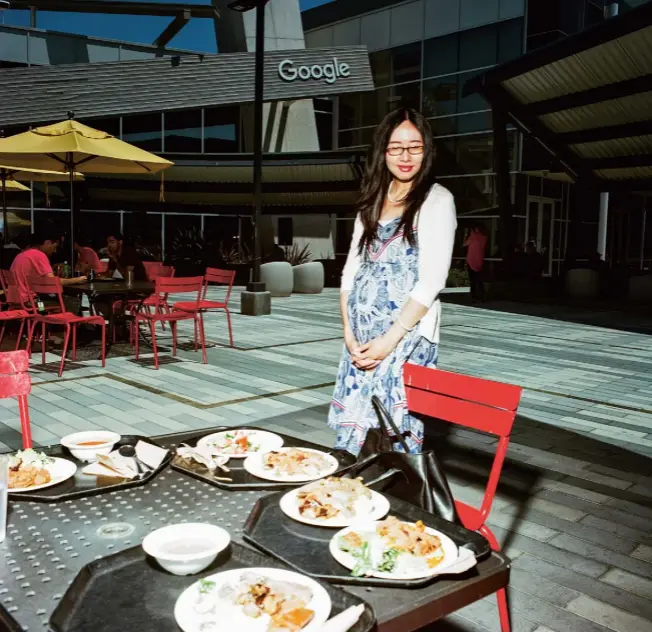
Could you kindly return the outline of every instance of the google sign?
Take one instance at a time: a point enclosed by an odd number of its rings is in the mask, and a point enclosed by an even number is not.
[[[291,82],[296,80],[297,78],[306,81],[311,79],[319,81],[323,79],[326,83],[331,84],[335,83],[338,78],[351,76],[349,64],[339,62],[335,56],[331,62],[322,65],[318,64],[309,66],[305,65],[297,67],[291,59],[285,59],[279,63],[278,70],[278,74],[284,81]]]

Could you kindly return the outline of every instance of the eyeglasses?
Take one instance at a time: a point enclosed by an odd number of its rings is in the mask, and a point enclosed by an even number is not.
[[[417,146],[411,146],[407,147],[399,146],[392,146],[387,148],[387,153],[391,156],[400,156],[406,151],[411,155],[420,155],[424,153],[424,145],[419,145]]]

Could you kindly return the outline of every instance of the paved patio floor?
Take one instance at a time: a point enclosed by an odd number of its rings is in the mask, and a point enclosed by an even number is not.
[[[652,623],[652,326],[634,316],[569,308],[496,304],[482,309],[448,302],[444,309],[440,366],[446,369],[522,385],[525,389],[500,487],[489,523],[513,561],[511,596],[514,632],[600,632],[649,632]],[[34,439],[42,445],[58,442],[60,436],[79,429],[109,428],[119,432],[152,435],[222,425],[252,424],[306,437],[325,445],[332,444],[333,434],[324,424],[341,346],[337,291],[329,290],[320,295],[274,299],[271,317],[253,318],[233,314],[236,349],[229,348],[224,315],[207,317],[207,338],[215,345],[208,350],[208,366],[192,350],[180,352],[178,359],[153,370],[151,355],[145,354],[138,364],[130,357],[110,357],[105,370],[96,360],[71,363],[60,380],[52,370],[60,357],[49,353],[45,372],[35,354],[30,406]],[[444,456],[457,498],[478,504],[494,446],[492,438],[466,431],[446,432],[433,424],[429,439]],[[490,597],[465,609],[431,629],[462,632],[500,630],[494,598]],[[20,438],[15,402],[0,399],[0,451],[19,448]],[[162,345],[169,339],[167,333],[161,334]]]

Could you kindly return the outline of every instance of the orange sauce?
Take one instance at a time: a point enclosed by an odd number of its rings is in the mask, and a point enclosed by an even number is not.
[[[77,446],[84,447],[88,447],[92,446],[103,445],[107,443],[107,441],[87,441],[83,442],[80,442],[76,444]]]

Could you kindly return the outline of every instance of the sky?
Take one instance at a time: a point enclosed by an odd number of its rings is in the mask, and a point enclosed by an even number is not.
[[[80,34],[97,37],[151,44],[170,22],[170,18],[161,18],[142,16],[105,15],[81,14],[60,13],[39,11],[37,27],[49,30]],[[205,19],[192,19],[168,46],[182,49],[197,50],[203,52],[215,52],[216,46],[212,21]],[[29,26],[29,17],[26,11],[6,11],[0,18],[8,25]],[[300,0],[301,9],[304,10],[327,3],[334,0]],[[210,4],[210,0],[188,0],[189,3],[200,4]],[[161,2],[183,2],[183,0],[157,0]],[[285,0],[271,0],[279,3]]]

